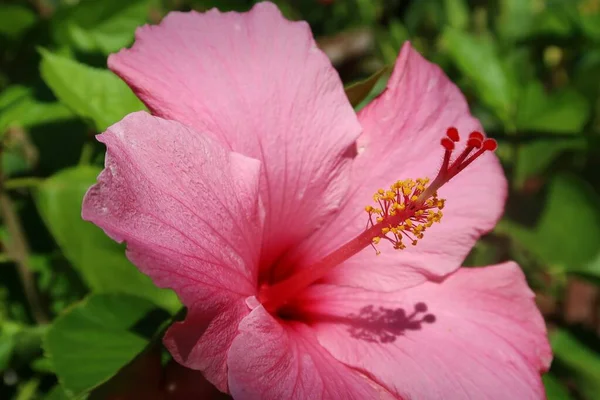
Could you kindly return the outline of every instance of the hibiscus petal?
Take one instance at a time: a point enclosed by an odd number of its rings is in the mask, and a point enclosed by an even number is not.
[[[302,324],[277,321],[265,311],[260,305],[252,311],[241,323],[239,327],[240,333],[233,342],[228,357],[230,390],[233,397],[246,400],[313,399],[355,399],[359,400],[380,398],[378,390],[364,377],[337,361],[324,349],[319,345],[311,330]]]
[[[243,316],[239,306],[248,295],[256,294],[261,228],[261,214],[258,202],[259,162],[228,151],[215,141],[177,122],[165,120],[140,112],[129,115],[97,138],[107,146],[105,168],[98,178],[98,183],[89,190],[84,199],[82,217],[99,225],[113,240],[128,242],[127,255],[140,270],[150,276],[158,286],[173,288],[190,311],[190,319],[183,324],[197,326],[196,337],[204,336],[203,340],[231,340],[233,334],[221,334],[222,318],[237,323]],[[214,366],[218,361],[210,360],[201,365],[194,357],[203,345],[196,349],[187,342],[178,345],[181,350],[174,353],[175,357],[186,366],[205,366],[209,369],[207,378],[217,384],[225,382],[225,353],[221,354],[220,380]],[[176,341],[180,330],[176,325],[171,332],[172,339]],[[222,345],[224,352],[228,346]]]
[[[206,379],[223,392],[228,392],[227,375],[227,355],[232,342],[238,334],[238,326],[249,310],[243,299],[237,299],[214,292],[206,292],[190,307],[185,321],[176,323],[171,326],[163,339],[163,343],[175,360],[186,367],[202,371]]]
[[[386,91],[359,113],[359,119],[365,131],[358,140],[358,155],[354,161],[351,186],[345,203],[335,219],[305,242],[288,260],[289,264],[304,265],[314,262],[363,231],[367,220],[364,206],[373,204],[372,195],[380,188],[387,188],[397,180],[424,177],[434,178],[441,164],[443,152],[440,141],[449,126],[457,127],[464,137],[473,130],[482,130],[478,121],[471,116],[464,98],[458,89],[437,66],[424,59],[407,43],[401,51]],[[442,277],[458,268],[480,235],[492,229],[502,213],[507,193],[507,184],[501,167],[495,155],[486,154],[469,166],[455,178],[439,190],[440,197],[447,199],[443,220],[429,229],[417,246],[394,252],[391,246],[381,245],[381,255],[376,258],[373,250],[369,248],[356,255],[330,274],[327,281],[335,284],[356,286],[376,290],[396,290],[414,285],[432,276]]]
[[[347,187],[348,158],[347,151],[359,135],[361,128],[344,92],[339,78],[326,56],[318,49],[306,23],[286,21],[273,3],[259,3],[248,13],[222,13],[214,9],[206,13],[171,13],[157,26],[145,26],[138,29],[134,46],[109,57],[109,67],[129,84],[155,115],[182,122],[202,132],[208,132],[229,149],[262,161],[261,195],[266,212],[262,260],[261,265],[267,266],[287,248],[317,228],[336,209]]]
[[[469,399],[544,399],[544,392],[539,373],[547,371],[552,358],[544,323],[521,271],[514,262],[483,268],[462,268],[441,283],[429,282],[395,293],[376,293],[354,288],[326,285],[313,287],[299,301],[320,342],[338,360],[365,373],[390,391],[405,399],[445,399],[451,392],[452,398]]]

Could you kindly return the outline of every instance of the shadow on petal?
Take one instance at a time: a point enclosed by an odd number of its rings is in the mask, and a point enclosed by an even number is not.
[[[408,312],[403,308],[390,308],[372,305],[367,305],[363,307],[355,313],[351,313],[345,316],[317,315],[313,315],[313,321],[318,322],[322,322],[337,323],[347,325],[347,331],[352,338],[374,343],[393,343],[398,337],[403,335],[407,331],[417,331],[425,328],[425,325],[435,323],[437,318],[434,314],[430,312],[428,307],[424,302],[419,302],[414,305],[413,311]]]

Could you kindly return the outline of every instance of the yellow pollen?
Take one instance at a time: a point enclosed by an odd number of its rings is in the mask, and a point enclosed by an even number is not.
[[[377,224],[383,224],[378,235],[372,238],[372,245],[377,254],[381,253],[374,246],[380,243],[382,238],[389,240],[395,249],[401,250],[407,248],[402,240],[408,240],[414,247],[424,236],[424,232],[435,223],[439,223],[443,215],[441,211],[445,205],[445,200],[437,197],[437,193],[430,194],[427,192],[428,178],[421,178],[414,180],[398,180],[390,185],[390,190],[379,189],[372,197],[378,207],[366,206],[365,210],[369,216],[367,228],[373,227]]]

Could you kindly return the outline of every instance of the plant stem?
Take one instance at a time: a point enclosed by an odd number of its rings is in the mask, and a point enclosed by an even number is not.
[[[4,244],[7,253],[16,264],[19,275],[23,286],[24,292],[32,313],[33,317],[38,324],[43,324],[50,321],[43,306],[35,283],[35,277],[31,270],[29,262],[29,247],[19,219],[16,213],[11,199],[4,191],[4,179],[2,167],[2,162],[3,146],[0,145],[0,213],[10,237],[10,241]]]

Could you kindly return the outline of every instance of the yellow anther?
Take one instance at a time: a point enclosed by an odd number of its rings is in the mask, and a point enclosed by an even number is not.
[[[377,237],[372,239],[372,244],[377,254],[380,252],[374,247],[383,238],[391,241],[395,249],[403,249],[407,246],[401,242],[406,237],[412,245],[416,245],[418,240],[422,239],[426,230],[442,218],[441,210],[445,204],[445,200],[437,198],[437,194],[431,195],[426,198],[420,198],[427,190],[428,178],[420,178],[415,180],[409,179],[396,181],[389,186],[390,190],[378,189],[373,196],[376,206],[366,206],[365,210],[369,215],[368,227],[379,224],[381,230]]]
[[[406,246],[401,242],[398,242],[394,244],[394,249],[399,250],[405,249]]]

